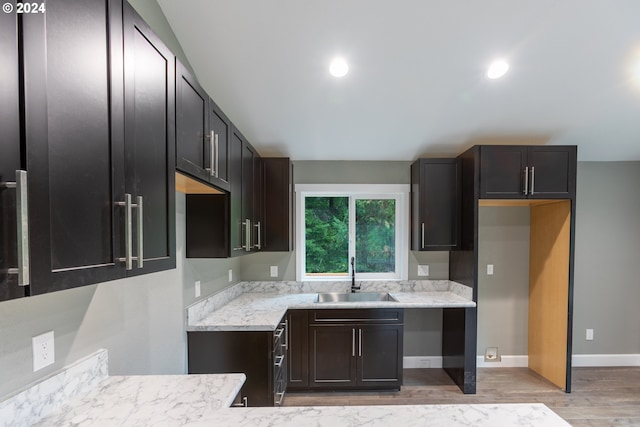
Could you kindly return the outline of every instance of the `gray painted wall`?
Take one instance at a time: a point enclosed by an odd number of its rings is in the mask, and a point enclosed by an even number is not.
[[[530,207],[481,207],[479,214],[479,267],[478,310],[478,354],[484,354],[486,347],[498,347],[500,355],[527,355],[528,321],[529,262],[530,226]],[[494,275],[487,275],[487,264],[494,264]]]
[[[577,195],[574,309],[574,354],[640,354],[640,272],[640,192],[638,188],[640,181],[640,162],[586,162],[578,164],[577,176],[578,190]],[[585,341],[585,331],[588,327],[594,329],[594,341]]]

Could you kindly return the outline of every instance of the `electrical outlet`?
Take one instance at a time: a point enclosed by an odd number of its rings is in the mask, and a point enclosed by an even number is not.
[[[419,276],[429,276],[429,265],[418,265],[418,269],[417,274]]]
[[[37,336],[32,337],[33,368],[34,373],[39,370],[54,363],[55,359],[54,332],[50,331]]]
[[[270,269],[270,277],[278,277],[278,266],[271,266]]]
[[[499,356],[499,351],[498,347],[487,347],[485,351],[485,355],[484,360],[486,362],[497,362],[501,361],[501,356]]]
[[[487,275],[493,275],[494,273],[494,265],[492,264],[488,264],[487,267]]]
[[[195,284],[195,298],[197,298],[201,296],[201,283],[200,281],[196,281]]]
[[[594,339],[594,330],[592,329],[586,329],[586,340],[591,341]]]
[[[228,271],[228,281],[231,282],[233,281],[233,271],[234,270],[230,269]]]

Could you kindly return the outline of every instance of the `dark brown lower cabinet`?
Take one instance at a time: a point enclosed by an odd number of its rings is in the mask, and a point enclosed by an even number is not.
[[[308,357],[309,353],[308,346],[309,341],[308,324],[308,310],[289,310],[287,314],[288,326],[288,352],[287,356],[288,366],[288,377],[287,390],[306,389],[309,387],[309,366]]]
[[[245,401],[248,407],[273,406],[278,406],[282,403],[286,391],[287,379],[287,362],[286,351],[287,323],[284,319],[275,331],[188,331],[188,374],[246,373],[246,381],[240,394],[240,400]]]
[[[309,323],[309,359],[309,388],[330,390],[351,389],[367,389],[371,390],[390,389],[399,390],[402,384],[403,328],[403,309],[346,309],[344,310],[310,310],[308,315]]]

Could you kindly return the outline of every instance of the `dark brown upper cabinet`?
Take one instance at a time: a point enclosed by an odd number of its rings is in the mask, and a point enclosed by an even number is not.
[[[134,265],[128,267],[128,276],[175,268],[175,67],[175,59],[170,50],[160,41],[129,4],[125,4],[125,19],[124,32],[125,60],[124,64],[125,76],[125,204],[130,194],[133,215],[129,214],[128,207],[124,206],[126,223],[125,228],[125,258],[136,257]]]
[[[575,196],[577,151],[575,146],[480,146],[480,198],[497,199],[512,199],[533,198],[544,199],[571,198]]]
[[[26,166],[29,177],[29,218],[31,282],[29,294],[34,295],[124,277],[124,263],[118,260],[124,256],[124,209],[117,204],[124,201],[125,186],[124,157],[122,1],[96,0],[83,1],[61,0],[47,3],[46,14],[22,14],[24,105],[24,137],[26,152]]]
[[[460,215],[461,173],[460,162],[456,159],[420,159],[414,162],[411,167],[411,249],[415,251],[427,251],[431,250],[446,251],[458,249],[460,244]]]
[[[293,172],[293,166],[290,158],[262,158],[263,176],[263,209],[263,226],[262,251],[291,251],[294,247],[294,235]]]
[[[0,95],[0,129],[2,130],[3,140],[0,150],[0,301],[26,296],[28,279],[28,272],[25,277],[25,262],[29,260],[18,250],[23,249],[18,240],[28,228],[28,223],[18,227],[21,210],[17,208],[23,206],[19,199],[25,196],[23,184],[25,167],[21,154],[20,111],[18,37],[18,15],[14,13],[1,13],[0,18]],[[13,5],[15,10],[15,1],[9,1]],[[19,266],[22,266],[22,271],[19,275]]]
[[[9,273],[1,278],[10,284],[0,292],[1,299],[46,293],[175,267],[174,173],[175,169],[174,56],[155,37],[127,4],[119,0],[91,0],[80,2],[62,0],[48,3],[46,14],[21,15],[21,26],[15,26],[15,15],[2,14],[3,78],[1,85],[2,130],[10,144],[3,144],[0,165],[3,182],[17,181],[2,192],[2,264],[11,270],[23,271],[28,278],[24,287],[19,287],[20,277]],[[16,56],[16,39],[22,40],[22,56]],[[20,228],[14,227],[21,212]],[[16,181],[16,170],[24,170]]]
[[[200,85],[196,79],[180,62],[176,61],[177,80],[176,78],[177,111],[176,169],[192,177],[226,191],[230,190],[229,177],[230,168],[229,149],[231,130],[231,122]]]

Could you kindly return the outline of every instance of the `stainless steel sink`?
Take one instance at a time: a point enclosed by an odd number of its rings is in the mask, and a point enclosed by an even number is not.
[[[336,303],[359,302],[396,301],[389,293],[368,292],[346,293],[340,293],[334,292],[332,293],[319,293],[316,300],[317,303]]]

